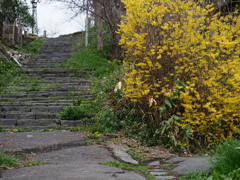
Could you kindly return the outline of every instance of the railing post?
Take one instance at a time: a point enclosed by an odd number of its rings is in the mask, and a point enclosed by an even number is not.
[[[12,24],[12,29],[13,31],[11,39],[12,39],[13,43],[15,43],[15,31],[16,23],[15,20],[13,26]]]
[[[5,37],[6,25],[4,20],[3,25],[3,40]]]
[[[44,30],[43,38],[44,36],[46,39],[47,35],[46,30]]]
[[[21,19],[18,19],[18,42],[20,47],[22,47],[22,32]]]

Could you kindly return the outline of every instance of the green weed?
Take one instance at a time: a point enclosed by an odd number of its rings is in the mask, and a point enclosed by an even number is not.
[[[36,39],[34,40],[30,43],[25,43],[24,42],[22,51],[27,53],[31,55],[31,57],[35,57],[38,52],[38,51],[43,45],[45,41],[44,39]]]
[[[110,166],[115,167],[122,169],[131,170],[135,170],[143,172],[147,172],[149,169],[149,167],[147,166],[143,166],[132,164],[125,163],[121,162],[113,161],[109,161],[111,162],[107,162],[101,163],[101,164]]]
[[[49,164],[47,162],[39,161],[31,161],[23,163],[24,166],[34,166],[44,164]]]
[[[69,91],[69,96],[75,96],[76,94],[76,92],[74,91]]]
[[[65,108],[64,109],[60,114],[60,119],[65,120],[80,120],[86,117],[87,117],[88,110],[87,110],[84,108],[73,106],[69,106]]]
[[[38,85],[40,84],[40,80],[39,82],[36,78],[35,81],[34,79],[30,85],[30,91],[38,91],[42,88]]]
[[[163,164],[159,165],[159,166],[168,170],[168,171],[172,171],[173,169],[173,164],[169,163],[170,164]]]
[[[0,58],[0,90],[9,85],[11,81],[16,81],[21,74],[22,71],[21,70],[19,66],[12,62],[7,60],[8,59]]]
[[[138,153],[139,150],[135,149],[130,149],[125,151],[130,155],[131,155],[132,158],[138,161],[145,161],[148,159],[143,156],[140,156]]]
[[[7,155],[3,153],[0,153],[0,166],[8,168],[6,167],[17,167],[21,165],[18,163],[19,158],[13,156]]]
[[[179,180],[207,180],[209,176],[210,177],[212,173],[211,171],[193,171],[195,172],[190,172],[186,175],[183,175],[185,176],[179,178]]]
[[[5,130],[3,126],[0,126],[0,132],[4,132]]]
[[[220,172],[225,175],[231,172],[240,168],[240,140],[229,140],[231,141],[227,141],[217,147],[217,151],[215,156],[215,160],[213,161],[212,162],[216,171]]]

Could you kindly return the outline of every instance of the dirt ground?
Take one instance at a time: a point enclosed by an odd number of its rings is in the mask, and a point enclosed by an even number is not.
[[[171,152],[171,150],[165,148],[160,146],[145,146],[141,145],[139,141],[137,139],[131,138],[126,137],[123,132],[117,132],[117,133],[106,135],[104,139],[106,140],[101,144],[110,144],[121,145],[125,147],[127,147],[134,150],[135,151],[141,156],[145,157],[147,160],[160,159],[165,160],[173,156],[181,156],[194,157],[197,155],[193,154],[187,154],[176,152]],[[107,138],[110,136],[112,138]]]

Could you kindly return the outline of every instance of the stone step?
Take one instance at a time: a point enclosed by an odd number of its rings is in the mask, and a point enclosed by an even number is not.
[[[65,95],[70,94],[70,92],[74,92],[74,94],[80,94],[78,95],[88,94],[91,89],[91,87],[78,85],[74,86],[69,86],[63,87],[63,85],[59,84],[55,86],[52,86],[48,84],[46,84],[46,86],[41,85],[35,86],[23,85],[26,87],[22,87],[18,89],[9,87],[9,88],[4,90],[0,96],[1,99],[1,97],[5,97],[8,95],[21,95],[19,96],[25,95],[29,95],[33,94],[33,95],[37,94],[37,96],[48,93],[56,95],[60,94],[64,94]]]
[[[5,112],[3,113],[4,112],[0,113],[0,119],[15,119],[19,120],[26,119],[36,119],[34,120],[43,119],[58,119],[59,115],[59,113],[47,113],[41,112],[41,113],[25,112],[26,113],[19,112],[9,113]]]
[[[47,63],[49,64],[41,63],[30,63],[28,64],[24,67],[31,68],[39,68],[37,69],[50,68],[48,67],[53,68],[60,66],[59,65],[59,63]]]
[[[52,129],[53,130],[57,127],[56,125],[48,126],[21,126],[9,125],[5,125],[4,128],[8,130],[15,130],[16,132],[20,132],[28,130],[43,131],[48,131]],[[64,129],[70,129],[72,128],[64,127]]]
[[[33,63],[57,63],[61,62],[61,63],[66,61],[66,58],[64,57],[54,57],[46,59],[45,58],[41,58],[37,57],[39,58],[31,59],[27,62],[25,62],[25,66],[26,65]]]
[[[39,63],[43,64],[44,62],[45,64],[52,63],[62,63],[66,61],[66,57],[54,57],[46,59],[45,58],[41,58],[37,57],[39,58],[29,60],[29,61],[24,64],[26,65],[31,64],[35,64]]]
[[[0,117],[0,122],[3,127],[6,128],[10,126],[15,127],[14,129],[19,128],[24,128],[31,127],[32,130],[32,126],[41,126],[43,129],[47,127],[47,126],[56,127],[56,124],[59,124],[60,126],[60,120],[56,119],[20,119],[22,120],[14,119],[1,119]]]
[[[8,94],[4,94],[0,95],[0,99],[3,98],[8,98],[6,97],[13,98],[20,98],[35,97],[60,97],[64,96],[68,97],[71,96],[70,89],[69,90],[61,91],[55,90],[57,91],[26,91],[20,92],[22,91],[9,92]],[[88,91],[72,91],[74,92],[74,96],[79,96],[92,97],[89,93]]]
[[[26,73],[31,76],[49,77],[74,77],[85,78],[89,76],[89,75],[86,73],[90,71],[83,71],[71,70],[73,71],[62,69],[57,69],[47,68],[45,69],[26,69]]]
[[[54,83],[59,82],[65,83],[70,82],[80,82],[81,84],[85,84],[84,83],[88,85],[91,85],[91,81],[89,80],[85,80],[87,79],[80,78],[77,76],[73,77],[36,77],[37,80],[43,83],[52,83],[50,82]],[[31,83],[30,81],[29,83]]]
[[[69,90],[69,91],[73,89],[90,89],[90,85],[89,82],[73,81],[72,82],[67,80],[65,81],[58,80],[54,81],[49,80],[49,81],[42,82],[32,83],[23,83],[19,85],[23,86],[27,90],[30,88],[36,87],[40,87],[44,88],[44,87],[48,88],[52,88],[51,87],[57,90],[57,91],[61,91],[62,88],[66,90],[62,90],[63,91]],[[56,88],[53,87],[55,86]]]
[[[39,83],[39,84],[54,83],[54,84],[59,83],[59,84],[62,83],[66,84],[66,86],[71,85],[78,85],[87,86],[85,85],[89,86],[91,85],[91,81],[87,80],[81,80],[76,77],[57,78],[51,77],[45,77],[43,78],[44,77],[38,79]],[[31,85],[31,82],[30,83]]]
[[[60,112],[62,111],[64,107],[62,106],[40,106],[26,105],[22,105],[16,104],[18,105],[0,105],[0,112],[4,113],[5,112],[19,111],[20,112]]]
[[[29,104],[36,106],[65,106],[63,107],[67,106],[72,105],[72,101],[71,103],[67,102],[58,102],[54,101],[56,102],[29,102],[31,103],[26,102],[25,105],[31,105]]]
[[[39,87],[39,86],[35,88],[35,87],[32,88],[27,86],[17,89],[5,89],[5,93],[1,95],[0,94],[0,99],[3,98],[11,97],[12,98],[16,97],[17,98],[25,98],[30,96],[45,97],[60,96],[68,97],[71,96],[81,96],[90,95],[89,91],[90,91],[91,88],[87,87],[65,87],[65,88],[60,86],[58,87],[51,87],[45,86]]]
[[[42,58],[37,57],[32,59],[30,59],[27,63],[26,61],[24,65],[26,65],[32,63],[57,63],[66,61],[66,58],[62,57],[56,57],[46,58],[48,59]]]
[[[11,128],[16,129],[20,128],[33,129],[37,129],[54,128],[56,124],[60,125],[73,126],[77,125],[81,121],[73,121],[59,120],[59,115],[63,108],[72,105],[75,100],[79,97],[83,97],[91,100],[93,96],[89,93],[89,89],[91,89],[91,82],[87,79],[90,75],[90,70],[70,70],[61,68],[61,64],[72,55],[73,51],[72,45],[77,40],[76,36],[72,38],[63,37],[59,38],[49,38],[44,44],[43,48],[41,48],[37,57],[31,59],[23,65],[23,69],[28,80],[19,83],[8,88],[4,89],[5,94],[0,94],[0,123],[6,128]],[[88,118],[92,117],[90,114]]]
[[[63,53],[61,54],[46,54],[40,55],[39,54],[38,59],[50,59],[48,60],[59,58],[63,58],[67,59],[71,57],[72,56],[67,53]]]
[[[16,102],[16,103],[12,101],[8,101],[10,102],[1,102],[1,105],[8,105],[6,104],[11,105],[16,105],[20,104],[24,106],[26,105],[39,106],[62,106],[64,107],[72,105],[72,103],[66,102],[55,102],[57,101],[51,102]]]
[[[23,104],[28,103],[37,103],[35,102],[44,103],[53,103],[57,102],[59,103],[63,102],[64,104],[67,103],[72,103],[75,101],[73,100],[65,100],[68,98],[63,98],[61,97],[57,99],[59,100],[55,100],[58,98],[53,97],[55,98],[3,98],[2,100],[3,104],[4,102],[21,103]]]
[[[23,81],[18,83],[18,84],[11,86],[14,87],[18,87],[20,85],[24,86],[29,85],[34,85],[36,86],[40,84],[44,85],[48,84],[55,85],[65,85],[64,87],[71,85],[80,85],[85,87],[88,86],[90,87],[91,85],[91,81],[87,80],[83,80],[82,78],[74,77],[47,77],[41,76],[43,77],[32,77],[33,80]]]
[[[83,120],[85,121],[79,120],[67,120],[49,119],[43,119],[39,120],[31,119],[24,120],[8,119],[0,119],[0,123],[6,128],[4,129],[20,129],[18,128],[25,129],[29,129],[38,130],[47,129],[62,128],[73,127],[78,125],[79,124],[84,124],[89,122],[92,120]]]

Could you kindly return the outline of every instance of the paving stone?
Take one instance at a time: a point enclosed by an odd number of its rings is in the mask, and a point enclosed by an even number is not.
[[[160,161],[154,161],[152,162],[151,162],[147,165],[152,166],[159,166],[160,165]]]
[[[166,163],[175,163],[177,166],[172,170],[180,174],[185,174],[189,172],[189,171],[204,170],[208,169],[213,166],[212,165],[209,160],[210,160],[210,157],[174,157],[167,160]]]
[[[139,163],[135,160],[128,154],[129,153],[124,152],[130,148],[125,148],[121,146],[115,145],[109,145],[107,146],[113,149],[113,151],[114,155],[120,158],[122,161],[134,164],[138,164]]]
[[[131,171],[125,171],[122,173],[115,173],[113,177],[114,177],[118,180],[146,180],[146,178],[142,176]],[[130,178],[132,179],[129,179]]]
[[[150,171],[150,175],[151,174],[155,176],[160,176],[168,174],[168,172],[164,171],[158,171],[160,172],[154,171]]]
[[[177,179],[177,177],[173,176],[155,176],[156,179],[164,180]]]

